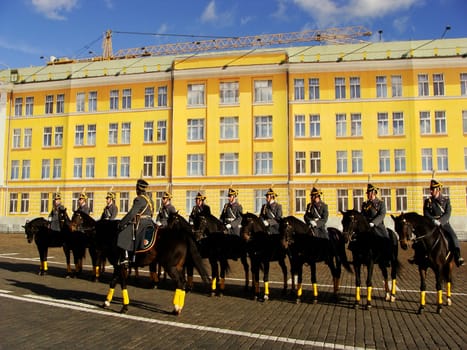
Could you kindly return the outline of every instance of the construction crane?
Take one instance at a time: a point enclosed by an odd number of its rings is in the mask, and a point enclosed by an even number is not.
[[[231,49],[250,47],[262,47],[304,42],[314,42],[340,44],[350,43],[367,42],[359,38],[372,36],[371,32],[361,26],[349,26],[351,27],[331,28],[320,30],[309,30],[298,32],[256,35],[252,36],[220,38],[209,40],[156,45],[134,48],[120,49],[113,56],[112,51],[112,33],[109,29],[104,35],[103,50],[103,59],[117,59],[133,57],[155,56],[172,55],[208,51],[217,51]]]

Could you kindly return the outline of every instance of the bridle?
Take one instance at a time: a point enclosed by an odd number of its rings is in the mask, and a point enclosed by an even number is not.
[[[355,215],[349,215],[350,221],[349,225],[348,225],[346,230],[344,227],[343,232],[344,236],[348,237],[347,241],[351,241],[355,238],[353,237],[356,236],[355,229],[357,226],[357,222],[358,222]]]

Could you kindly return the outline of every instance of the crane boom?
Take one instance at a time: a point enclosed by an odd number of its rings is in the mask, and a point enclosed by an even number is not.
[[[135,48],[120,49],[111,57],[105,55],[102,57],[115,59],[119,58],[147,56],[155,56],[172,55],[197,52],[223,50],[237,48],[270,46],[313,41],[338,44],[348,43],[363,42],[365,41],[358,38],[371,36],[371,32],[360,26],[349,26],[351,27],[331,28],[320,30],[309,30],[297,32],[270,34],[265,34],[250,36],[226,38],[188,42],[165,44]],[[108,35],[106,41],[109,42]]]

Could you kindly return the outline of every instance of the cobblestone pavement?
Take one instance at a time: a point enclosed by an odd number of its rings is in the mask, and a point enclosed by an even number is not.
[[[129,285],[130,305],[129,314],[119,314],[121,299],[120,288],[116,288],[114,301],[107,311],[100,307],[107,293],[111,267],[106,270],[103,282],[90,282],[91,270],[87,264],[81,278],[65,278],[64,254],[60,248],[49,249],[49,275],[38,276],[38,254],[34,244],[28,244],[22,234],[0,234],[0,349],[49,349],[57,347],[69,349],[279,349],[349,349],[358,348],[381,349],[467,349],[467,338],[465,322],[467,303],[467,267],[456,268],[454,272],[453,303],[450,307],[445,306],[441,314],[436,313],[433,272],[428,273],[427,307],[424,314],[417,315],[419,299],[419,281],[417,269],[406,262],[411,251],[401,251],[400,258],[403,266],[398,281],[397,301],[393,303],[385,302],[381,272],[377,271],[374,278],[373,307],[369,312],[362,307],[354,309],[354,276],[344,270],[341,283],[340,300],[336,303],[332,296],[332,280],[328,269],[323,263],[318,267],[319,299],[317,304],[312,304],[310,284],[306,284],[302,303],[296,305],[294,296],[281,296],[282,284],[278,264],[272,265],[271,299],[266,302],[253,301],[243,290],[243,273],[239,262],[232,262],[224,297],[210,297],[198,277],[193,292],[187,294],[185,308],[179,317],[171,315],[173,290],[169,280],[159,289],[150,288],[146,269]],[[463,253],[467,254],[467,242],[462,242]],[[366,288],[362,289],[362,301],[366,296]],[[309,281],[309,273],[304,277]]]

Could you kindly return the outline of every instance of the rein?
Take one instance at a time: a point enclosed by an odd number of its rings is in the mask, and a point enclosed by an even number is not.
[[[416,235],[415,237],[414,231],[415,231],[412,224],[410,223],[404,218],[403,223],[405,227],[411,227],[410,233],[411,231],[412,235],[412,236],[409,240],[413,242],[413,243],[422,242],[425,247],[427,251],[427,253],[431,253],[436,245],[440,242],[441,238],[441,235],[438,236],[434,242],[430,247],[427,247],[427,244],[426,239],[429,238],[434,235],[435,231],[436,231],[436,227],[429,232],[417,237]]]

